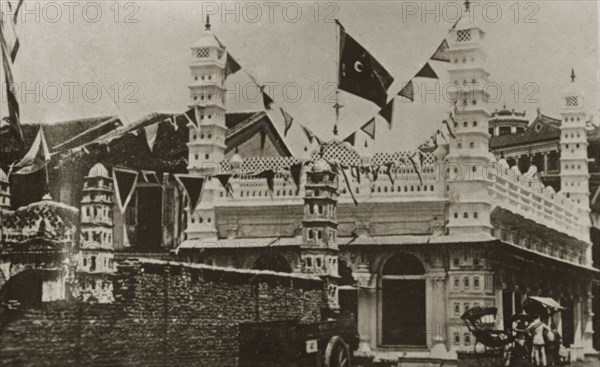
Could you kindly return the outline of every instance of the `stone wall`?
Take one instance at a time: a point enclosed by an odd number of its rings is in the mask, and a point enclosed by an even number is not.
[[[238,326],[240,322],[298,319],[304,322],[316,322],[320,320],[322,308],[326,306],[326,294],[320,278],[247,270],[240,270],[148,260],[140,260],[120,266],[114,282],[115,304],[48,303],[41,309],[31,310],[2,324],[2,339],[0,345],[0,366],[163,366],[167,365],[234,366],[238,365]]]

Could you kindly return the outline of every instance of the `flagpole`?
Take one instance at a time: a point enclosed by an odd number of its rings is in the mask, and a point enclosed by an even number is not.
[[[333,130],[333,133],[336,137],[338,134],[339,112],[342,107],[339,102],[339,95],[340,73],[340,59],[341,55],[340,44],[340,34],[341,28],[340,24],[336,18],[335,25],[336,53],[336,61],[335,59],[336,67],[336,81],[335,103],[333,107],[335,110],[335,118],[336,118]]]

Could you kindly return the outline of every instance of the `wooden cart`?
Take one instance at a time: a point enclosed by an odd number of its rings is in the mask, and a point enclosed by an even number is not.
[[[358,338],[355,320],[339,320],[308,324],[302,324],[294,320],[268,322],[244,323],[240,325],[239,335],[240,347],[240,367],[352,367],[352,352],[358,347]]]

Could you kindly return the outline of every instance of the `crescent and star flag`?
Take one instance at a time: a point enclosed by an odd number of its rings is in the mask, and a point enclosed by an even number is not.
[[[289,130],[292,126],[293,121],[293,117],[286,112],[283,108],[280,108],[280,110],[284,118],[285,124],[284,137],[288,135],[287,134]]]
[[[412,80],[411,80],[402,88],[398,94],[398,95],[406,98],[410,100],[410,101],[414,101],[414,88]]]
[[[195,108],[192,108],[184,113],[183,115],[185,116],[188,121],[188,123],[194,125],[197,129],[198,127],[198,125],[196,117],[196,113]]]
[[[343,140],[345,142],[347,142],[354,147],[355,143],[356,132],[353,133]]]
[[[206,179],[203,177],[196,176],[184,174],[174,174],[175,178],[184,189],[186,195],[190,203],[190,211],[194,211],[200,202],[202,197],[204,186]]]
[[[264,108],[267,109],[271,109],[271,105],[275,102],[273,100],[266,92],[262,91],[263,100]]]
[[[436,73],[435,72],[427,62],[415,76],[416,77],[439,79]]]
[[[371,139],[375,139],[375,126],[376,128],[375,118],[371,118],[366,124],[361,127],[361,130],[367,134]]]
[[[351,36],[347,33],[342,25],[336,20],[340,28],[340,51],[338,88],[373,102],[382,108],[385,106],[387,99],[387,90],[394,80],[387,70],[362,46]]]
[[[431,60],[439,61],[444,62],[449,62],[451,61],[447,51],[449,48],[448,42],[445,38],[444,40],[440,45],[431,58]]]
[[[35,172],[46,167],[47,162],[50,161],[51,157],[44,133],[42,128],[40,127],[37,135],[29,150],[25,155],[13,168],[15,174],[27,174]]]
[[[118,205],[121,213],[124,213],[128,204],[131,199],[132,195],[135,190],[138,178],[138,172],[134,170],[113,167],[112,171],[113,175],[113,181]]]
[[[349,193],[350,194],[355,205],[358,206],[358,203],[355,197],[350,184],[350,181],[344,167],[337,163],[337,168],[338,172],[341,172],[343,176],[346,183],[347,188]]]
[[[379,115],[385,119],[388,123],[390,130],[392,127],[392,122],[394,106],[394,99],[392,99],[389,103],[385,105],[379,113]]]
[[[144,127],[145,137],[149,148],[152,153],[154,145],[154,144],[156,140],[158,131],[159,123],[154,123],[152,124]]]

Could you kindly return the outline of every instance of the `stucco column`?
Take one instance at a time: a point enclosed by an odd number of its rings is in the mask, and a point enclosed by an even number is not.
[[[448,279],[447,274],[443,272],[434,272],[427,274],[426,281],[426,293],[427,295],[426,302],[427,342],[427,347],[430,349],[432,358],[448,358],[448,351],[446,347],[445,332],[444,328],[447,323],[446,315],[447,301],[446,291]]]
[[[594,348],[593,343],[594,334],[593,321],[594,314],[593,305],[593,300],[592,285],[590,281],[587,291],[587,295],[584,300],[585,310],[585,325],[583,333],[583,349],[584,355],[593,354],[597,354],[597,352]]]
[[[582,343],[583,327],[582,306],[582,297],[576,297],[574,301],[574,341],[571,350],[572,350],[571,357],[572,362],[583,359],[583,347]]]
[[[358,286],[357,303],[357,323],[359,338],[359,345],[356,354],[362,357],[373,357],[373,353],[371,347],[376,347],[376,329],[372,327],[374,324],[373,319],[376,319],[377,309],[375,275],[370,273],[368,265],[362,263],[354,274]]]
[[[544,173],[547,174],[548,174],[548,153],[546,152],[543,153],[544,161]]]

